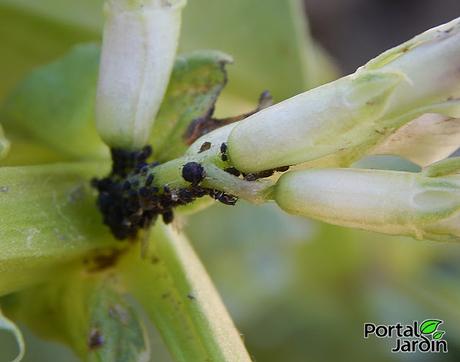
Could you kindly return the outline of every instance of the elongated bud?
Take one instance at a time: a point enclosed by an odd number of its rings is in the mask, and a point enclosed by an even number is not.
[[[280,178],[275,188],[274,197],[281,208],[290,213],[321,220],[333,224],[390,234],[412,236],[419,239],[460,240],[460,175],[454,174],[441,177],[429,177],[424,174],[390,171],[350,169],[312,169],[287,173]]]
[[[460,117],[460,45],[460,19],[430,30],[399,46],[384,53],[356,71],[351,75],[294,97],[268,108],[242,121],[231,133],[229,139],[229,156],[235,167],[246,172],[252,172],[305,162],[336,154],[343,164],[347,164],[359,158],[405,124],[426,113],[437,113],[452,117]]]
[[[96,108],[97,129],[105,142],[112,147],[128,149],[139,149],[146,144],[156,114],[158,110],[168,83],[176,52],[181,21],[181,10],[186,0],[108,0],[106,4],[106,21],[104,30]]]

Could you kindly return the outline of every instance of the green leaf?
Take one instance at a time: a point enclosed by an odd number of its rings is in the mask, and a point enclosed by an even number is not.
[[[257,0],[253,1],[235,0],[194,0],[189,2],[184,10],[181,43],[182,51],[194,51],[198,49],[218,49],[234,56],[236,63],[229,75],[230,82],[226,100],[234,105],[236,98],[255,102],[262,90],[269,89],[277,101],[336,78],[337,70],[327,55],[311,38],[301,0]],[[77,2],[72,0],[0,0],[0,4],[5,3],[45,19],[83,29],[90,35],[100,32],[102,25],[102,8],[103,0],[82,0]],[[73,36],[83,36],[74,31]],[[205,13],[206,21],[202,21]]]
[[[108,172],[108,165],[97,163],[72,163],[41,166],[15,167],[0,167],[0,296],[21,289],[26,286],[46,279],[54,275],[57,266],[61,266],[96,249],[106,248],[119,245],[102,223],[101,217],[95,205],[95,193],[89,185],[90,178]]]
[[[429,320],[425,320],[420,326],[420,332],[423,334],[431,334],[436,331],[437,327],[443,322],[441,320],[433,319],[427,319]]]
[[[5,330],[11,332],[14,336],[18,345],[19,351],[17,357],[11,362],[19,362],[23,359],[25,352],[25,345],[23,337],[21,332],[17,326],[11,321],[2,314],[1,309],[0,312],[0,330]]]
[[[254,1],[238,0],[194,0],[189,2],[184,12],[181,40],[182,50],[188,51],[198,49],[217,49],[232,55],[235,60],[235,65],[229,72],[228,94],[255,101],[263,90],[269,89],[277,101],[287,98],[304,90],[334,79],[337,75],[330,62],[322,55],[317,54],[321,52],[310,38],[304,10],[300,0],[281,1],[277,0],[258,0]],[[202,21],[205,15],[206,21]]]
[[[2,55],[0,59],[0,74],[2,81],[0,85],[0,99],[28,72],[38,65],[49,62],[64,53],[72,45],[79,42],[94,40],[98,38],[97,34],[80,26],[81,24],[72,25],[66,21],[60,21],[48,13],[54,8],[51,3],[45,4],[42,0],[32,1],[16,1],[0,0],[0,42],[2,46]],[[61,1],[67,4],[67,12],[70,8],[69,3],[79,3],[83,1]],[[42,6],[41,12],[33,12],[30,8],[36,8]],[[76,12],[70,15],[75,16]]]
[[[72,347],[78,355],[87,361],[121,362],[148,361],[149,357],[149,347],[144,327],[138,316],[119,291],[119,287],[110,273],[101,273],[93,269],[96,265],[79,263],[73,268],[67,272],[57,275],[49,283],[32,288],[8,297],[3,302],[7,311],[15,318],[25,323],[41,336],[59,341]],[[111,254],[115,259],[118,254]]]
[[[146,361],[150,361],[150,354],[148,342],[144,327],[135,312],[132,308],[117,291],[110,289],[104,283],[99,291],[95,292],[90,301],[90,307],[92,311],[90,317],[90,337],[94,337],[96,333],[103,338],[104,344],[99,348],[93,348],[89,350],[88,357],[88,361],[99,361],[103,362],[110,361],[117,362]]]
[[[206,117],[211,112],[218,97],[227,80],[225,65],[233,61],[229,55],[214,51],[202,51],[180,56],[177,59],[171,77],[170,82],[151,134],[150,140],[153,145],[156,159],[164,161],[181,156],[188,146],[185,141],[185,132],[192,121],[201,117]]]
[[[62,58],[31,73],[12,93],[0,109],[0,117],[12,142],[12,150],[9,155],[2,163],[8,165],[45,163],[76,158],[101,158],[108,157],[108,150],[97,134],[94,118],[94,105],[100,49],[98,45],[91,44],[76,46]],[[151,137],[157,159],[164,161],[181,155],[188,146],[184,140],[184,134],[189,124],[195,119],[206,116],[212,109],[226,81],[225,65],[231,61],[230,57],[220,52],[204,51],[178,57],[176,61],[167,92],[159,112]]]
[[[232,322],[210,279],[187,240],[176,232],[158,222],[151,232],[150,241],[145,257],[141,258],[139,248],[135,249],[121,261],[120,268],[125,284],[142,305],[161,333],[174,358],[178,361],[249,361],[250,359],[239,334]]]
[[[50,64],[33,71],[7,98],[0,111],[0,117],[7,133],[23,135],[41,145],[48,146],[63,158],[101,158],[108,157],[108,149],[101,141],[96,131],[94,116],[94,107],[99,58],[99,46],[92,44],[76,46],[62,58]]]
[[[437,331],[435,332],[434,332],[432,337],[434,338],[432,339],[438,340],[442,338],[442,337],[445,333],[445,331]]]

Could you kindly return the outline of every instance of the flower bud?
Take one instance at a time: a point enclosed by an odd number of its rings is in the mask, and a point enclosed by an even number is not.
[[[321,220],[333,224],[395,235],[408,235],[419,239],[460,240],[460,175],[454,174],[438,177],[429,177],[424,173],[414,173],[391,171],[355,169],[312,169],[308,170],[289,172],[282,176],[275,187],[274,198],[280,207],[290,213]]]
[[[288,165],[298,164],[336,154],[340,163],[348,164],[360,158],[403,125],[426,113],[437,113],[452,117],[460,117],[460,34],[460,18],[449,23],[430,30],[395,48],[384,53],[360,68],[353,74],[291,98],[257,113],[241,122],[231,133],[229,139],[229,155],[234,166],[245,172],[253,172]]]
[[[181,10],[186,0],[108,0],[105,7],[106,12],[96,106],[96,118],[97,128],[104,141],[111,147],[130,149],[139,149],[146,144],[156,114],[160,105],[168,83],[176,52],[181,21]]]

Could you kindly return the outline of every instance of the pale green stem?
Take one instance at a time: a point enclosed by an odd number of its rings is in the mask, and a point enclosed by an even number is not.
[[[140,251],[137,247],[122,259],[119,267],[126,286],[140,302],[161,333],[173,357],[178,361],[250,361],[250,358],[238,333],[209,277],[189,243],[183,236],[161,223],[157,224],[151,231],[149,249],[145,259],[140,259]]]

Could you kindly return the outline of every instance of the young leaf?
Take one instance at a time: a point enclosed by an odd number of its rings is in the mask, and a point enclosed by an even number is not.
[[[255,100],[263,90],[268,89],[277,101],[284,99],[304,90],[335,79],[338,73],[330,61],[314,43],[310,36],[305,11],[300,0],[288,0],[284,1],[274,0],[255,1],[235,0],[191,0],[184,12],[184,21],[181,37],[181,49],[186,51],[205,48],[219,49],[233,56],[237,64],[229,72],[229,84],[226,93],[241,98]],[[206,11],[206,21],[202,21],[204,8]]]
[[[103,342],[101,346],[96,346],[89,349],[87,360],[91,362],[101,361],[120,362],[146,362],[150,360],[150,350],[145,329],[142,322],[133,309],[116,290],[112,289],[105,281],[98,289],[93,291],[93,295],[89,299],[90,312],[89,319],[89,339],[95,339]]]
[[[441,320],[431,319],[427,320],[425,320],[420,326],[420,332],[423,334],[431,334],[436,331],[437,327],[443,322]]]
[[[50,64],[33,71],[7,98],[0,110],[0,116],[5,127],[6,133],[25,134],[32,140],[39,144],[50,148],[63,158],[103,158],[108,156],[108,151],[96,133],[94,121],[94,106],[96,90],[97,68],[99,60],[99,46],[88,44],[75,47],[62,58]]]
[[[32,1],[0,0],[0,42],[2,46],[2,55],[0,59],[0,101],[21,79],[25,74],[41,64],[45,64],[60,56],[76,43],[81,42],[98,40],[98,34],[89,31],[75,23],[73,24],[67,21],[59,21],[48,14],[57,5],[66,1],[52,1],[42,0]],[[33,7],[41,7],[41,11],[30,11]],[[98,6],[96,13],[101,13],[102,5]],[[70,2],[81,4],[83,0]],[[68,3],[65,11],[70,12]],[[75,16],[76,12],[71,15]]]
[[[5,129],[11,141],[12,150],[6,159],[2,160],[2,165],[19,165],[44,163],[68,160],[72,158],[95,158],[108,157],[108,151],[97,135],[94,118],[94,99],[100,50],[98,46],[93,44],[78,45],[62,58],[31,73],[8,98],[0,109],[0,117],[5,123]],[[211,111],[218,96],[226,82],[226,74],[224,66],[231,61],[230,57],[220,52],[204,51],[181,56],[177,58],[166,95],[160,109],[150,140],[153,144],[156,158],[164,161],[179,156],[187,147],[184,138],[185,131],[190,123],[195,119],[206,116]]]
[[[106,165],[93,163],[71,163],[42,166],[14,167],[0,167],[0,266],[0,296],[50,277],[57,266],[62,265],[95,249],[115,246],[119,245],[103,225],[100,214],[95,206],[94,192],[89,185],[89,178],[107,173]]]
[[[93,269],[98,267],[97,261],[93,266],[90,262],[84,267],[80,264],[74,264],[69,270],[59,274],[47,283],[7,297],[3,302],[10,315],[26,324],[42,337],[53,339],[69,345],[81,357],[87,361],[122,362],[145,362],[149,360],[149,346],[144,327],[141,321],[133,309],[118,290],[115,278],[109,273],[101,273]]]
[[[250,361],[241,338],[203,267],[186,239],[161,223],[157,223],[151,232],[148,251],[142,260],[140,256],[140,250],[136,248],[120,262],[120,268],[125,284],[143,306],[161,333],[172,354],[177,361]]]
[[[185,133],[191,122],[199,118],[204,118],[211,115],[216,101],[227,80],[227,76],[225,66],[232,61],[231,57],[223,53],[212,51],[201,51],[179,56],[176,61],[168,88],[156,120],[150,137],[155,153],[155,158],[161,161],[166,161],[181,156],[188,146],[185,141]]]
[[[25,345],[23,337],[21,332],[17,326],[10,320],[4,316],[0,309],[0,330],[5,330],[11,332],[14,336],[18,345],[19,351],[17,357],[11,362],[19,362],[23,359],[25,352]]]

